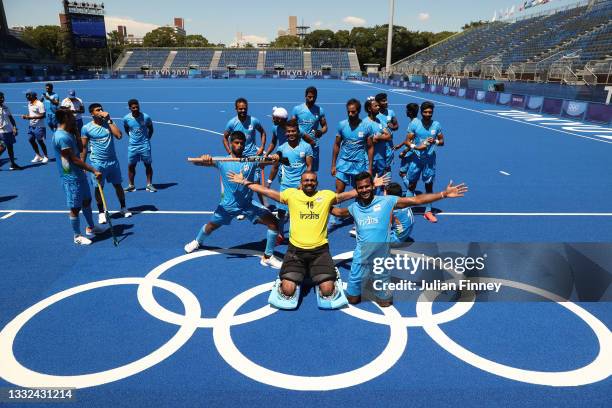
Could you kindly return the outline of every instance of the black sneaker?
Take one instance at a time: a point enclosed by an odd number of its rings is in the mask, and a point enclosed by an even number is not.
[[[21,170],[24,169],[20,166],[16,164],[11,164],[9,168],[9,170]]]

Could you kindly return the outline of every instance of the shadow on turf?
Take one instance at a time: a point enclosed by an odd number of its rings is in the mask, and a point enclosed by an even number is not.
[[[135,234],[132,232],[126,232],[126,230],[133,228],[134,224],[117,224],[113,226],[113,231],[117,239],[118,243],[120,243],[124,240],[129,236]],[[112,239],[112,235],[109,227],[109,229],[102,234],[97,235],[92,238],[92,242],[96,243],[97,242],[102,242],[107,240]]]
[[[130,207],[129,209],[132,213],[137,214],[145,211],[149,211],[154,212],[159,210],[156,206],[152,205],[139,205],[141,206]],[[115,213],[114,215],[113,213],[113,218],[123,218],[119,213]]]
[[[158,190],[164,190],[169,188],[178,185],[178,183],[173,182],[171,183],[162,183],[158,184],[154,183],[153,186]],[[136,191],[144,191],[147,189],[143,187],[144,188],[137,188]]]
[[[0,202],[4,202],[9,201],[18,197],[17,195],[10,195],[8,196],[0,196]]]

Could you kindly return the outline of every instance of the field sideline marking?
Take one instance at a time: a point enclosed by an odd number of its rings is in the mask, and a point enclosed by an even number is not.
[[[460,106],[444,102],[430,98],[425,98],[417,96],[413,94],[407,95],[403,93],[384,88],[373,86],[368,83],[364,83],[361,85],[375,89],[382,90],[400,95],[428,101],[432,101],[440,104],[485,115],[507,120],[519,123],[537,127],[548,130],[566,134],[578,137],[592,140],[603,143],[612,144],[612,141],[603,140],[596,138],[578,134],[554,128],[551,128],[532,123],[522,121],[503,116],[501,116],[478,110]]]
[[[1,217],[0,218],[0,219],[4,220],[9,218],[16,214],[16,212],[14,211],[10,212],[9,212],[5,215]]]
[[[582,213],[560,212],[441,212],[436,215],[449,216],[515,216],[552,217],[556,216],[565,217],[612,217],[612,212],[606,213]],[[213,214],[213,211],[169,210],[160,210],[158,211],[146,210],[141,212],[136,211],[137,214],[153,214],[200,215]],[[15,214],[67,214],[69,210],[0,210],[0,213],[7,213],[11,216]],[[110,213],[118,213],[118,211],[110,211]],[[3,219],[8,217],[4,215]]]

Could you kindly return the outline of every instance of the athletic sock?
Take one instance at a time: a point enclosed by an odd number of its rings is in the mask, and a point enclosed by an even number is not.
[[[432,211],[432,207],[431,203],[427,204],[426,205],[425,212],[430,212]]]
[[[197,235],[196,237],[196,241],[201,245],[203,245],[206,239],[210,234],[206,234],[205,230],[205,226],[202,226],[199,230]]]
[[[278,226],[280,234],[284,234],[285,225],[286,223],[287,215],[285,212],[285,211],[280,210],[278,211],[278,215],[279,223],[278,221],[279,227]]]
[[[78,216],[76,217],[74,217],[70,216],[70,222],[75,236],[81,235],[80,228],[80,220]]]
[[[266,239],[266,246],[265,251],[264,253],[266,257],[268,257],[272,256],[274,250],[276,239],[278,233],[270,229],[267,230]]]
[[[92,211],[91,207],[84,207],[82,210],[84,216],[86,220],[89,227],[92,228],[95,226],[93,219]]]

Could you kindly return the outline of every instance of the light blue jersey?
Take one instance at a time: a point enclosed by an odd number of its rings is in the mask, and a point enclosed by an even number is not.
[[[391,109],[387,109],[387,112],[380,111],[377,117],[392,136],[391,140],[386,141],[387,149],[387,166],[389,167],[392,165],[394,156],[393,147],[394,147],[393,136],[393,131],[388,127],[388,123],[392,122],[396,116],[395,112]]]
[[[130,113],[123,117],[124,126],[128,132],[129,137],[128,146],[128,150],[132,152],[148,152],[150,149],[150,142],[149,127],[152,126],[152,121],[149,115],[141,112],[138,117],[135,117]]]
[[[289,143],[285,143],[278,148],[278,150],[282,155],[283,158],[287,158],[289,162],[289,165],[280,164],[281,174],[281,192],[288,188],[297,188],[300,184],[302,174],[307,170],[306,157],[313,157],[313,151],[311,146],[303,140],[300,140],[298,145],[294,148],[289,145]]]
[[[391,225],[393,210],[399,198],[395,196],[375,196],[370,205],[364,206],[357,201],[348,206],[348,210],[355,221],[357,236],[357,245],[360,246],[366,243],[387,243],[392,241],[390,225]]]
[[[405,242],[409,240],[414,224],[414,218],[413,213],[410,207],[399,209],[393,210],[392,221],[392,230],[398,242]]]
[[[413,142],[416,146],[422,145],[426,142],[427,138],[432,137],[435,139],[442,133],[442,131],[440,123],[436,121],[432,121],[428,127],[425,127],[420,120],[417,122],[411,122],[411,127],[409,127],[409,133],[414,133],[415,135]],[[420,157],[427,156],[433,156],[435,152],[436,144],[432,142],[426,150],[422,151],[415,151],[415,154]]]
[[[92,163],[101,164],[109,164],[117,161],[114,143],[114,138],[109,128],[109,126],[105,121],[101,126],[92,121],[83,126],[81,130],[81,136],[89,140],[89,148],[91,152],[90,159]]]
[[[219,161],[214,164],[219,170],[221,176],[223,192],[220,206],[229,211],[247,208],[251,204],[253,192],[247,187],[241,184],[231,182],[228,178],[227,172],[241,173],[245,180],[254,181],[256,173],[259,169],[258,163],[224,162]],[[230,154],[228,157],[232,157]]]
[[[85,178],[83,170],[64,158],[61,154],[62,150],[71,149],[74,154],[78,155],[80,151],[79,151],[77,142],[74,136],[64,130],[58,129],[54,134],[52,140],[57,166],[60,176],[64,179],[75,179]]]
[[[45,110],[47,114],[52,113],[53,115],[56,111],[58,106],[50,102],[53,100],[59,101],[59,95],[54,93],[50,94],[44,93],[52,100],[49,100],[43,97],[41,99],[44,105]]]
[[[245,147],[243,153],[244,156],[252,156],[256,155],[258,148],[256,144],[256,135],[258,130],[261,131],[263,130],[261,123],[257,118],[247,115],[245,122],[240,121],[237,116],[229,120],[224,130],[230,134],[238,130],[246,135]]]
[[[376,143],[373,142],[374,150],[374,155],[373,160],[376,162],[382,162],[386,164],[388,155],[388,147],[387,142],[380,141]],[[368,123],[372,128],[373,133],[371,137],[373,137],[376,135],[382,135],[384,127],[386,129],[386,124],[377,117],[376,120],[372,120],[369,116],[363,120]]]
[[[367,168],[367,141],[368,137],[372,137],[374,134],[373,130],[368,121],[360,120],[359,124],[353,129],[348,120],[344,120],[339,123],[337,133],[341,138],[340,153],[339,151],[337,167],[340,167],[341,162],[365,163]]]
[[[276,137],[276,146],[281,146],[285,143],[287,142],[286,131],[286,129],[278,125],[274,125],[273,128],[273,138]]]
[[[297,118],[300,131],[310,136],[317,141],[318,146],[318,139],[315,139],[314,135],[314,131],[319,129],[321,119],[325,117],[324,109],[315,104],[310,108],[304,103],[294,107],[290,115]]]

